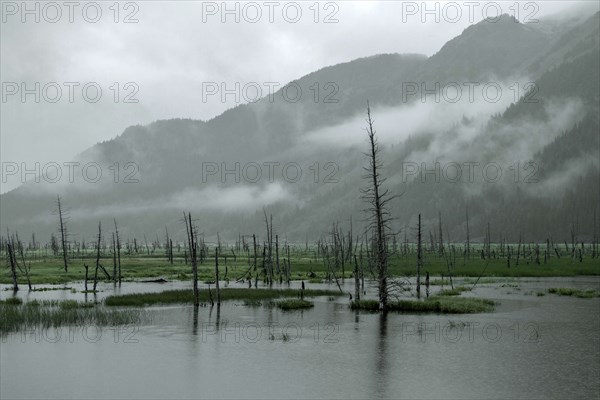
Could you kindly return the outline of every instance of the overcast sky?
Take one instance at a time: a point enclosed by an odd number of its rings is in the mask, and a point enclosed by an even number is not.
[[[95,143],[113,138],[130,125],[146,124],[158,119],[181,118],[210,119],[236,104],[233,94],[224,103],[218,95],[203,101],[202,89],[205,82],[225,83],[229,88],[255,82],[267,92],[267,82],[286,83],[323,67],[378,53],[420,53],[430,56],[439,50],[443,44],[486,16],[494,17],[498,4],[504,13],[515,14],[514,2],[497,2],[485,9],[487,2],[476,3],[471,10],[462,2],[457,2],[461,15],[445,2],[439,3],[440,17],[437,23],[434,15],[423,15],[420,2],[320,2],[316,8],[313,1],[300,3],[301,16],[292,2],[275,2],[237,3],[238,13],[224,14],[221,2],[153,1],[121,2],[117,15],[113,1],[98,2],[102,15],[97,17],[95,4],[80,2],[72,11],[59,0],[60,16],[56,7],[39,3],[39,22],[35,22],[36,15],[23,13],[21,2],[3,2],[1,32],[1,75],[2,85],[0,152],[2,162],[32,163],[65,162]],[[546,18],[552,15],[590,14],[599,8],[596,1],[580,2],[520,2],[519,19]],[[35,94],[27,94],[22,102],[22,84],[35,92],[38,82],[40,101],[36,103]],[[10,190],[19,184],[18,179],[11,178],[1,186],[1,193]],[[30,1],[27,6],[34,11],[37,4]],[[61,98],[53,103],[57,96],[57,87],[61,90]],[[236,3],[230,2],[227,9],[235,10]],[[83,96],[82,89],[87,83],[87,98]],[[137,103],[125,103],[126,95]],[[98,87],[103,91],[99,97],[95,91]],[[134,23],[124,23],[127,16]],[[74,89],[70,102],[70,87]]]

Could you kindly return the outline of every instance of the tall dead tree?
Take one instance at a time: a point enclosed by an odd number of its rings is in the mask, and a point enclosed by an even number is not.
[[[219,260],[218,262],[219,256],[219,248],[218,246],[215,250],[215,282],[216,292],[217,302],[217,306],[220,306],[221,299],[220,295],[219,274]]]
[[[519,240],[517,249],[516,260],[516,266],[520,265],[519,264],[519,260],[521,251],[521,247],[522,237],[520,232],[519,234]]]
[[[286,243],[285,245],[287,257],[286,277],[287,282],[288,286],[290,284],[291,276],[291,265],[290,252],[290,248],[289,244]]]
[[[257,269],[257,251],[256,236],[257,235],[253,234],[253,268],[255,273]]]
[[[273,241],[272,237],[273,233],[272,218],[272,213],[270,216],[270,223],[265,209],[263,209],[265,220],[267,232],[266,260],[265,265],[266,270],[264,274],[268,276],[269,286],[272,287],[273,281],[273,273],[272,250],[272,245]]]
[[[14,243],[11,242],[10,238],[7,238],[7,242],[6,246],[7,250],[7,255],[11,270],[11,274],[13,283],[13,291],[15,292],[19,290],[17,278],[17,265],[14,246]]]
[[[18,264],[15,257],[15,263],[21,273],[24,273],[27,281],[28,287],[30,291],[33,289],[32,286],[29,271],[31,267],[31,263],[27,264],[25,258],[25,252],[24,245],[19,238],[18,233],[15,233],[15,237],[12,238],[13,245],[13,249],[16,248],[16,253],[18,253],[20,257],[21,261],[22,267]],[[14,244],[15,238],[16,236],[16,247]]]
[[[373,256],[378,275],[379,309],[385,312],[388,308],[388,263],[387,232],[389,228],[390,215],[387,209],[387,203],[394,197],[389,195],[388,190],[383,188],[383,183],[386,181],[381,176],[382,163],[380,157],[380,150],[376,136],[376,132],[373,126],[374,122],[372,118],[369,104],[367,101],[367,126],[366,130],[368,135],[369,151],[365,154],[368,158],[368,166],[364,168],[369,186],[362,190],[363,198],[369,205],[367,211],[370,215],[368,229],[374,233],[374,243]]]
[[[278,273],[280,277],[280,282],[281,280],[281,272],[280,265],[279,250],[279,246],[278,235],[275,235],[275,256],[276,260],[277,272]]]
[[[96,292],[97,284],[97,279],[98,271],[100,263],[100,259],[101,239],[101,222],[99,222],[97,244],[97,254],[95,268],[94,278],[93,291]]]
[[[359,301],[360,299],[360,288],[359,271],[359,267],[357,259],[356,254],[354,254],[354,273],[355,293],[355,301]]]
[[[61,236],[61,243],[63,255],[64,269],[66,273],[68,269],[68,264],[67,241],[66,217],[64,212],[62,208],[61,201],[59,196],[57,196],[57,202],[59,221],[59,229]]]
[[[117,222],[115,218],[114,220],[115,231],[116,241],[117,265],[118,270],[117,271],[118,278],[119,279],[115,278],[115,282],[117,279],[119,284],[121,284],[122,277],[121,270],[121,262],[120,251],[121,247],[119,231],[118,232]]]
[[[422,248],[422,240],[421,217],[421,213],[418,216],[418,222],[417,245],[417,297],[420,298],[420,282],[421,268],[423,263]]]
[[[438,216],[439,232],[439,255],[442,256],[444,255],[443,234],[442,236],[442,223],[441,212],[438,212]]]
[[[468,204],[466,207],[466,258],[469,259],[470,255],[470,238],[469,223]]]
[[[184,223],[185,221],[189,250],[190,248],[190,256],[192,267],[193,281],[193,285],[194,305],[199,307],[198,273],[197,262],[197,254],[196,233],[193,225],[190,212],[187,216],[184,211]]]
[[[116,245],[115,234],[113,231],[112,236],[112,240],[113,260],[113,280],[116,284],[117,280],[117,256]]]

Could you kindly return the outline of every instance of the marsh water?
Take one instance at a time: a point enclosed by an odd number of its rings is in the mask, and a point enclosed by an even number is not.
[[[274,308],[245,306],[242,302],[226,302],[217,308],[176,305],[147,307],[147,322],[118,328],[86,326],[20,332],[4,337],[0,345],[0,398],[133,398],[156,399],[181,398],[395,398],[477,398],[579,398],[597,398],[600,391],[600,298],[586,299],[536,294],[550,287],[599,288],[600,277],[506,279],[478,285],[473,291],[462,295],[493,299],[499,302],[494,313],[462,315],[412,315],[392,313],[385,315],[349,310],[347,297],[314,299],[315,307],[305,311],[284,312]],[[145,292],[189,287],[188,283],[124,283],[121,288],[103,284],[98,299],[114,293]],[[28,292],[22,289],[17,296],[27,299],[83,299],[84,294],[67,291]],[[344,291],[353,292],[353,282],[345,281]],[[0,294],[4,299],[12,294],[3,285]],[[336,287],[312,284],[308,287]]]

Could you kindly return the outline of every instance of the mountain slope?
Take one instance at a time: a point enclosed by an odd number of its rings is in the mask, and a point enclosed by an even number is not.
[[[282,89],[272,97],[236,107],[209,121],[173,119],[127,128],[118,138],[95,145],[76,157],[80,162],[98,162],[108,174],[99,184],[28,184],[0,196],[1,227],[46,236],[55,231],[55,218],[51,213],[57,193],[71,210],[70,229],[74,238],[93,234],[97,221],[117,218],[125,236],[153,235],[168,226],[171,233],[183,236],[182,227],[177,222],[182,210],[192,209],[208,236],[220,232],[224,238],[260,231],[262,207],[266,205],[274,215],[280,231],[295,239],[316,238],[328,230],[333,220],[346,221],[353,215],[356,226],[361,227],[362,142],[353,139],[362,130],[365,101],[371,100],[379,133],[389,136],[383,141],[385,171],[391,190],[402,195],[393,205],[396,232],[411,226],[417,213],[423,213],[425,225],[434,224],[439,210],[443,213],[451,241],[464,237],[464,209],[469,205],[473,237],[479,236],[489,221],[497,234],[516,240],[519,234],[538,239],[560,235],[575,218],[572,211],[575,203],[583,216],[590,213],[597,199],[593,182],[598,182],[598,165],[590,161],[598,131],[598,42],[593,40],[598,14],[553,41],[547,34],[505,16],[497,23],[482,22],[469,28],[433,56],[387,54],[363,58],[317,71],[293,82],[304,93],[297,102],[284,101]],[[520,77],[536,74],[536,93],[527,93],[505,110],[501,104],[456,104],[421,103],[418,96],[407,102],[403,97],[404,82],[426,82],[471,81]],[[499,162],[506,174],[495,185],[478,178],[473,182],[408,182],[402,172],[407,162],[429,163]],[[243,170],[252,165],[266,162],[297,163],[304,174],[297,182],[279,173],[273,180],[264,176],[254,184]],[[531,182],[514,181],[510,167],[517,161],[520,167],[531,160],[539,164],[538,187]],[[238,168],[240,180],[218,173],[205,177],[206,162],[218,167]],[[137,183],[122,183],[126,163],[135,162]],[[108,167],[117,162],[121,168],[119,183],[113,183]],[[315,102],[313,84],[319,84],[319,97]],[[582,235],[590,229],[582,224]],[[330,143],[323,136],[336,137]]]

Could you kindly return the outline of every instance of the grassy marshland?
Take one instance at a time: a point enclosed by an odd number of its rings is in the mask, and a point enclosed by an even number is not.
[[[450,297],[434,297],[424,300],[402,300],[390,302],[389,307],[389,311],[394,311],[408,313],[437,313],[458,314],[477,313],[490,312],[494,310],[495,303],[492,300],[472,298]],[[378,300],[362,300],[360,301],[351,303],[351,308],[370,311],[378,311],[379,305]]]
[[[314,304],[310,301],[298,299],[288,299],[275,302],[275,306],[285,311],[301,309],[306,309],[314,307]]]
[[[589,289],[583,290],[571,288],[550,288],[547,293],[563,296],[569,296],[581,298],[589,298],[600,297],[600,291],[595,289]]]
[[[98,326],[114,326],[141,323],[143,315],[143,310],[109,310],[102,306],[91,303],[78,302],[73,300],[57,301],[41,301],[35,300],[24,303],[19,298],[11,298],[0,302],[0,313],[1,317],[0,334],[5,334],[25,329],[32,329],[36,327],[49,328],[49,327],[93,325]]]
[[[542,277],[592,275],[600,275],[600,263],[586,253],[581,262],[570,257],[570,253],[560,250],[561,258],[552,255],[546,260],[542,259],[538,265],[531,257],[522,256],[518,266],[513,258],[509,265],[505,256],[483,260],[476,256],[466,259],[458,256],[452,270],[452,276],[469,277],[475,279],[483,274],[480,284],[499,282],[490,277]],[[123,254],[121,260],[123,281],[157,278],[163,278],[167,280],[191,280],[191,265],[184,260],[183,250],[175,253],[173,264],[169,263],[163,254],[146,255],[141,253]],[[69,271],[64,273],[62,257],[48,254],[43,251],[29,251],[26,257],[27,264],[32,266],[29,272],[32,284],[61,284],[83,280],[85,274],[83,263],[94,264],[96,253],[89,249],[84,253],[69,258]],[[309,282],[320,282],[328,280],[328,272],[323,258],[316,255],[316,249],[295,248],[291,250],[290,257],[291,261],[292,279],[303,279]],[[232,280],[247,276],[249,259],[245,253],[234,258],[225,254],[219,258],[219,267],[221,279]],[[447,263],[444,258],[432,253],[426,253],[422,272],[429,272],[432,278],[431,285],[449,285]],[[416,276],[416,257],[413,251],[406,254],[394,254],[389,257],[389,273],[393,276]],[[200,282],[214,280],[214,258],[207,258],[198,267],[199,278]],[[0,257],[0,283],[9,284],[13,282],[5,257]],[[339,278],[352,279],[352,266],[348,265],[344,271],[337,270],[335,275]],[[18,283],[26,286],[26,277],[22,274],[18,274]],[[102,259],[112,260],[111,254],[107,252],[101,255]],[[104,280],[104,276],[100,274],[99,279]],[[257,272],[251,272],[253,278]],[[108,261],[109,269],[112,263]],[[445,279],[439,279],[443,274]],[[91,270],[90,277],[94,274]]]
[[[185,289],[186,290],[174,290],[155,293],[149,293],[131,294],[115,296],[110,296],[105,299],[105,305],[110,306],[134,306],[141,307],[156,304],[185,303],[193,303],[193,291]],[[235,288],[226,288],[221,290],[221,301],[234,300],[243,300],[245,304],[256,306],[261,304],[262,300],[268,300],[287,297],[296,298],[299,294],[299,290],[293,289],[257,289]],[[304,297],[327,296],[338,296],[343,295],[339,291],[323,290],[313,290],[309,289],[304,291]],[[207,289],[200,291],[200,302],[205,303],[210,301]],[[212,289],[212,295],[214,301],[216,298],[216,292]]]

